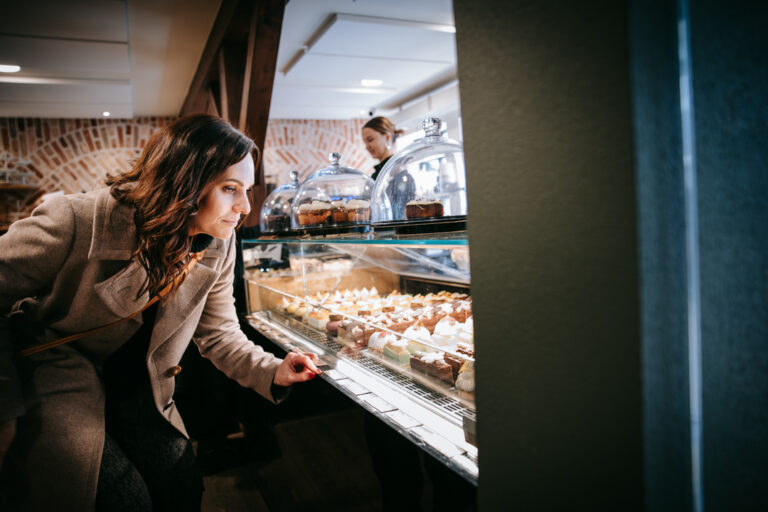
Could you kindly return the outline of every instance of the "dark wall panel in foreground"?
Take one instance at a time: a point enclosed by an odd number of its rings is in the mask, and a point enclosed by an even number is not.
[[[705,505],[708,511],[745,510],[768,510],[768,323],[768,34],[766,30],[768,3],[755,1],[729,2],[691,2],[691,29],[699,193],[702,293],[704,487]]]
[[[635,193],[629,82],[627,15],[623,1],[584,1],[570,9],[555,1],[481,1],[454,3],[470,210],[469,224],[477,355],[478,436],[480,453],[479,502],[480,510],[631,510],[641,508],[641,399]]]

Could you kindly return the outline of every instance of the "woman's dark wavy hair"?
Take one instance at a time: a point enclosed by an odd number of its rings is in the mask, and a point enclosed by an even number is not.
[[[124,204],[134,207],[138,246],[134,254],[147,273],[147,279],[138,293],[137,298],[147,290],[152,297],[175,280],[183,271],[190,259],[191,239],[189,235],[190,218],[198,212],[199,199],[206,186],[218,178],[229,167],[252,153],[258,164],[258,149],[253,141],[221,118],[208,115],[190,115],[179,119],[151,138],[133,167],[125,173],[107,177],[106,181],[114,198]]]

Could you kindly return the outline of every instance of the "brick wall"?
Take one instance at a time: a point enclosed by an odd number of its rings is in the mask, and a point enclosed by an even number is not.
[[[29,213],[41,195],[56,191],[71,193],[93,190],[102,186],[106,174],[126,170],[138,155],[152,133],[171,122],[174,118],[139,118],[131,120],[89,119],[60,119],[0,118],[0,157],[6,152],[13,158],[30,162],[19,166],[19,170],[31,172],[38,189],[29,193],[0,192],[0,213],[4,209],[8,214]],[[342,153],[342,165],[369,172],[375,162],[365,150],[360,133],[364,120],[278,120],[269,121],[264,153],[265,174],[278,185],[287,183],[290,170],[298,170],[302,178],[328,165],[328,153],[335,151]]]
[[[128,169],[131,161],[136,158],[152,133],[170,122],[173,118],[139,118],[131,120],[87,119],[44,119],[0,118],[0,155],[7,153],[13,158],[30,163],[17,166],[19,170],[33,173],[32,180],[39,188],[31,193],[0,193],[0,200],[8,213],[29,212],[38,198],[43,194],[58,191],[69,193],[89,191],[102,186],[105,175]]]
[[[376,162],[367,152],[362,141],[361,130],[366,121],[362,119],[344,120],[296,120],[274,119],[269,121],[264,152],[264,175],[279,186],[289,181],[289,172],[294,169],[300,173],[300,179],[304,179],[313,172],[329,165],[328,155],[332,152],[342,153],[341,165],[369,173]]]

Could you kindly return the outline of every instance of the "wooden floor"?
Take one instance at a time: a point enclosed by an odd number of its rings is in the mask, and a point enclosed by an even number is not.
[[[247,464],[235,469],[225,471],[204,478],[203,512],[236,512],[243,511],[256,512],[329,511],[372,512],[381,510],[381,490],[372,468],[362,431],[363,411],[354,409],[279,423],[275,429],[282,453],[281,457],[266,464]]]

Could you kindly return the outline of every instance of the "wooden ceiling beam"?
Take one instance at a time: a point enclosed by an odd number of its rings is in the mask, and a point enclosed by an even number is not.
[[[220,8],[197,67],[179,115],[206,112],[208,96],[206,91],[212,64],[223,41],[226,36],[234,14],[240,0],[222,0]]]
[[[222,117],[234,125],[239,127],[243,85],[246,63],[246,51],[245,44],[237,43],[227,43],[220,48],[219,57],[219,82],[221,90],[222,102],[221,113],[222,111]]]
[[[244,121],[243,128],[253,139],[259,147],[263,149],[266,136],[272,92],[274,82],[280,36],[285,6],[285,0],[260,0],[255,10],[249,32],[249,47],[247,69],[245,80],[248,88],[247,99],[241,106],[241,121]],[[266,190],[262,158],[257,168],[257,174],[253,193],[254,205],[260,206],[266,197]],[[246,221],[247,226],[259,224],[259,212],[254,210]]]
[[[221,117],[225,120],[229,122],[231,118],[230,119],[229,111],[228,84],[225,59],[224,54],[224,48],[220,46],[217,57],[218,71],[220,90],[220,107]]]
[[[207,97],[205,113],[220,117],[219,107],[218,92],[218,87],[215,86],[218,84],[210,84],[206,90],[206,99]]]

